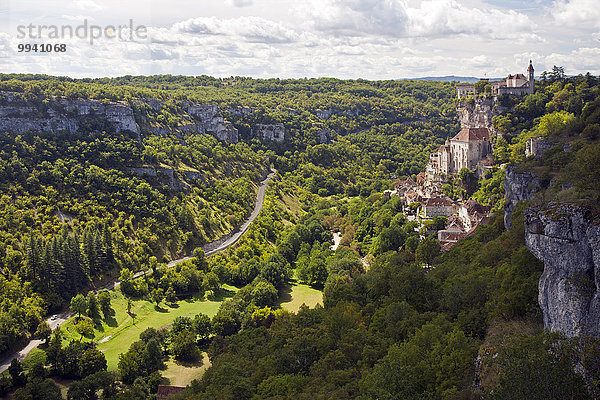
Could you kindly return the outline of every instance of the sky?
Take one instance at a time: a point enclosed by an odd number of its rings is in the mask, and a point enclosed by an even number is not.
[[[510,73],[524,73],[531,58],[537,75],[555,65],[564,67],[568,75],[590,72],[596,75],[600,74],[600,0],[464,0],[219,0],[206,1],[176,0],[162,1],[114,0],[0,0],[0,73],[40,73],[81,78],[86,77],[162,74],[296,78],[317,77],[392,79],[450,75],[484,77],[503,77]],[[36,44],[66,44],[66,52],[19,52],[19,45]],[[79,28],[81,38],[69,36]]]

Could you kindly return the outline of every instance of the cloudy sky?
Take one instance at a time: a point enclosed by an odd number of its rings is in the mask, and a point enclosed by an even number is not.
[[[554,65],[564,66],[568,75],[589,72],[600,75],[600,0],[460,0],[199,0],[140,1],[136,0],[0,0],[0,72],[41,73],[79,77],[118,76],[128,74],[168,74],[269,77],[323,77],[386,79],[449,75],[501,77],[509,73],[524,72],[530,58],[538,74]],[[66,43],[67,52],[50,54],[18,52],[18,45],[28,43]],[[101,37],[90,44],[91,24],[115,37],[117,26],[146,27],[147,35],[140,30],[130,35],[129,28],[121,28],[121,38]],[[88,38],[50,38],[52,27],[75,30],[85,23],[89,27],[78,32],[88,32]],[[28,27],[32,27],[33,38],[29,34]],[[43,38],[37,39],[40,28]]]

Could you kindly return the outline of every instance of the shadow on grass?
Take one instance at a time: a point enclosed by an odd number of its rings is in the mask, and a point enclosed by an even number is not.
[[[168,313],[169,311],[168,309],[160,307],[160,306],[155,305],[154,307],[155,311],[162,313]]]
[[[182,366],[188,368],[199,368],[203,366],[204,364],[204,358],[201,353],[196,360],[180,360],[174,359],[174,363],[177,365]]]
[[[180,307],[178,303],[168,303],[168,306],[171,308],[176,309]]]
[[[102,320],[94,320],[94,329],[98,331],[99,332],[104,332],[105,329],[104,328],[102,324]]]
[[[280,305],[284,303],[288,303],[292,301],[292,294],[291,296],[292,290],[292,285],[290,284],[284,284],[286,285],[282,286],[279,292],[279,297],[278,304]]]
[[[116,319],[112,316],[104,318],[104,322],[105,322],[107,326],[111,327],[115,327],[118,325]]]
[[[225,300],[226,299],[231,298],[235,295],[235,291],[223,288],[213,291],[207,291],[206,296],[207,299],[213,301],[220,302]]]

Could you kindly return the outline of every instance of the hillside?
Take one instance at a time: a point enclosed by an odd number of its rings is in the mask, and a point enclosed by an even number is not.
[[[0,137],[0,238],[1,286],[0,340],[5,350],[35,334],[49,339],[35,358],[25,361],[27,378],[14,367],[1,388],[21,387],[21,394],[54,387],[54,379],[74,379],[68,390],[72,398],[150,398],[174,371],[198,365],[207,353],[211,367],[196,372],[190,386],[175,398],[189,399],[336,398],[506,399],[595,398],[599,390],[598,339],[578,337],[597,328],[596,285],[600,117],[600,90],[597,77],[589,75],[536,83],[536,93],[525,97],[471,98],[457,104],[450,83],[321,79],[299,80],[157,76],[86,80],[33,75],[0,75],[4,132]],[[452,195],[472,197],[495,210],[488,222],[443,254],[435,233],[446,224],[442,218],[422,223],[405,213],[401,198],[382,194],[400,178],[416,175],[424,169],[432,153],[466,121],[469,107],[485,109],[484,122],[492,123],[495,167],[477,181],[470,170],[458,175],[444,189]],[[272,164],[278,172],[267,191],[264,208],[236,245],[209,258],[195,247],[233,231],[251,210],[257,182]],[[64,335],[45,331],[42,316],[69,303],[75,313]],[[118,276],[120,293],[75,295],[108,276]],[[137,309],[143,321],[119,340],[97,343],[107,333],[134,326]],[[296,307],[301,295],[314,305],[322,292],[322,306]],[[165,262],[187,253],[191,258],[169,269]],[[339,246],[332,248],[333,232],[340,234]],[[149,271],[135,280],[134,271]],[[35,380],[36,373],[53,379]]]

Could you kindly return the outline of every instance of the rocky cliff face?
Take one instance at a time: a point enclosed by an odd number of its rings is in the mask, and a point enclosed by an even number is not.
[[[199,134],[209,133],[218,139],[230,143],[237,143],[239,139],[238,130],[228,121],[218,115],[219,110],[216,105],[191,105],[187,110],[190,115],[200,119],[200,124],[187,125],[185,129],[191,129]]]
[[[281,124],[257,124],[252,130],[252,136],[262,141],[270,141],[283,142],[285,138],[285,127]]]
[[[510,228],[512,224],[511,218],[516,206],[519,201],[524,201],[532,199],[541,188],[539,180],[530,172],[526,172],[520,173],[516,172],[515,168],[510,166],[505,166],[505,173],[504,187],[505,191],[505,199],[504,212],[505,210],[504,222],[506,229]]]
[[[475,103],[470,103],[466,101],[461,102],[457,107],[457,113],[461,124],[461,128],[479,128],[486,127],[492,131],[492,117],[499,114],[504,110],[499,106],[498,106],[494,100],[490,98],[484,98],[482,99],[475,99]]]
[[[539,282],[539,303],[543,313],[545,327],[552,331],[561,331],[568,336],[589,335],[600,336],[600,221],[591,221],[588,210],[575,206],[563,204],[553,206],[543,211],[527,209],[525,213],[525,237],[526,243],[531,252],[544,263],[544,271]]]
[[[70,134],[84,130],[89,131],[100,130],[120,132],[129,131],[139,135],[139,128],[134,117],[133,111],[126,103],[108,102],[93,100],[74,100],[63,98],[53,98],[36,105],[27,101],[17,93],[3,92],[0,95],[0,130],[22,134],[32,131],[43,131],[55,133],[61,133],[65,132]]]
[[[24,98],[20,93],[2,92],[0,96],[0,130],[21,134],[31,132],[69,133],[102,131],[113,132],[132,132],[139,136],[141,132],[159,135],[164,135],[169,133],[208,134],[228,143],[238,143],[238,130],[228,121],[219,115],[219,108],[215,105],[185,104],[181,110],[182,124],[174,128],[158,124],[135,112],[128,103],[120,102],[58,98],[51,98],[35,101]],[[161,101],[155,99],[137,100],[136,107],[142,104],[159,113],[164,106]],[[244,115],[253,112],[251,108],[236,108],[227,110],[234,114]]]

